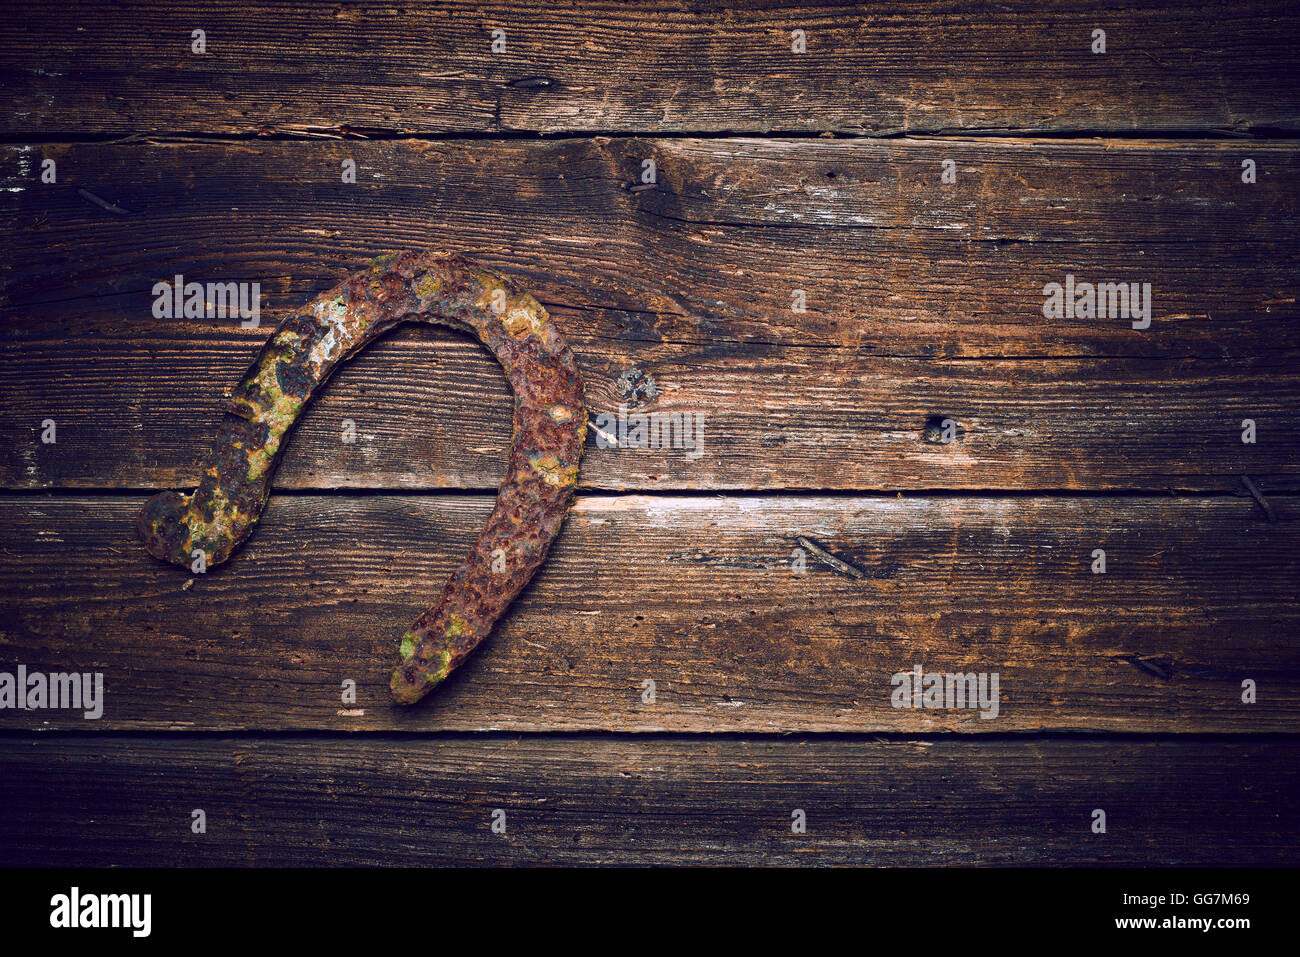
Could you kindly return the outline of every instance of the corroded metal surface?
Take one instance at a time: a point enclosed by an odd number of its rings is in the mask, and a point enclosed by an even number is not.
[[[207,566],[225,561],[251,533],[266,503],[287,434],[313,395],[337,367],[382,333],[405,320],[427,321],[474,333],[502,364],[514,394],[514,428],[508,471],[489,519],[462,565],[452,574],[439,599],[403,634],[390,686],[395,701],[416,702],[458,666],[483,639],[542,564],[572,501],[587,428],[582,382],[573,356],[551,317],[533,297],[457,255],[433,253],[404,253],[382,257],[281,322],[239,385],[222,402],[227,415],[194,493],[163,492],[148,500],[136,523],[147,550],[155,557],[189,567],[201,554]]]

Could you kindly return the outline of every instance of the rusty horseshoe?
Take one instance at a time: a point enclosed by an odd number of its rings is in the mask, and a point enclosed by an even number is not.
[[[573,354],[546,310],[530,295],[454,253],[412,252],[383,256],[281,321],[236,389],[222,398],[224,420],[194,493],[162,492],[146,501],[136,525],[147,551],[157,558],[186,566],[201,559],[207,566],[224,562],[251,533],[270,495],[271,481],[288,433],[310,399],[336,368],[381,334],[406,320],[426,321],[475,334],[502,365],[514,395],[513,435],[508,468],[490,517],[463,563],[451,576],[438,599],[401,637],[398,662],[389,684],[393,699],[407,705],[420,699],[466,659],[540,568],[572,502],[587,428],[582,382]]]

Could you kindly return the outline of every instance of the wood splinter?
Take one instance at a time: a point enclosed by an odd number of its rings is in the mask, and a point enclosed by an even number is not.
[[[860,580],[865,580],[867,576],[859,569],[845,562],[805,537],[801,536],[797,540],[799,544],[810,552],[820,561],[841,574]]]

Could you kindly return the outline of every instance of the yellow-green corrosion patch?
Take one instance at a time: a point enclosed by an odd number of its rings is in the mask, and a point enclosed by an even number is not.
[[[277,451],[282,437],[295,420],[306,402],[305,398],[286,394],[280,391],[277,384],[272,408],[263,412],[257,417],[257,421],[268,425],[268,435],[264,445],[252,451],[248,456],[249,467],[247,473],[247,479],[255,481],[262,477],[273,460]]]
[[[259,399],[256,403],[243,398],[238,402],[248,413],[251,420],[260,422],[267,421],[267,415],[283,409],[282,402],[284,394],[280,384],[278,367],[281,361],[293,366],[299,364],[299,350],[291,343],[284,343],[280,349],[271,353],[272,357],[259,363],[256,375],[249,380],[256,390],[241,389],[241,395],[252,393]],[[270,401],[269,407],[266,403],[268,396]]]
[[[531,334],[540,336],[551,327],[549,316],[537,300],[529,294],[511,294],[499,277],[481,270],[475,270],[471,274],[481,289],[475,304],[484,313],[483,318],[490,316],[499,317],[500,326],[513,338],[522,338]],[[470,321],[475,323],[475,317],[471,316]],[[475,324],[483,324],[481,319]]]
[[[502,325],[512,337],[519,338],[532,334],[540,336],[545,328],[547,320],[528,304],[514,306],[508,310],[502,320]]]
[[[449,614],[448,623],[445,629],[444,633],[446,637],[452,639],[464,637],[470,633],[470,627],[467,621],[457,613],[453,612]]]
[[[439,663],[437,668],[423,672],[423,677],[432,684],[438,683],[445,679],[451,670],[451,651],[448,649],[442,649],[439,653]]]
[[[494,296],[498,291],[505,292],[505,286],[503,280],[497,275],[482,269],[471,269],[468,274],[479,286],[482,291],[477,303],[480,308],[491,309]]]
[[[420,275],[413,285],[414,290],[417,296],[422,299],[431,299],[438,295],[442,286],[441,277],[430,270]]]
[[[242,510],[230,500],[222,488],[216,487],[212,492],[207,505],[212,511],[212,521],[206,521],[196,508],[189,507],[192,496],[186,497],[187,515],[187,537],[183,547],[184,553],[190,554],[196,547],[211,555],[219,550],[226,541],[238,537],[242,530],[255,520],[255,516]]]
[[[438,652],[437,665],[431,669],[426,669],[420,673],[423,678],[431,682],[438,682],[445,678],[451,671],[451,650],[445,647]],[[403,634],[399,647],[399,654],[402,662],[408,662],[415,656],[420,641],[413,632],[409,630]]]
[[[547,484],[557,488],[563,488],[575,485],[578,472],[578,465],[563,466],[555,455],[548,455],[544,456],[534,456],[528,459],[535,473]]]

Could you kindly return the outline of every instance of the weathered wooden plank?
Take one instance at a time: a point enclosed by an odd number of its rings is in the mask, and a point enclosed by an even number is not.
[[[790,3],[753,5],[671,2],[631,6],[608,3],[414,3],[386,8],[345,1],[325,7],[267,2],[233,5],[153,3],[103,4],[37,1],[0,25],[0,64],[8,101],[0,130],[53,132],[190,130],[209,133],[519,131],[736,131],[1151,130],[1295,128],[1300,124],[1296,84],[1300,18],[1291,2],[1260,0],[1223,7],[1180,1],[1152,5],[1014,0],[992,6],[967,0],[879,5]],[[192,53],[194,29],[205,30],[206,51]],[[792,51],[792,30],[805,33],[807,52]],[[1105,30],[1106,53],[1092,52],[1096,29]],[[505,49],[493,51],[493,29],[505,30]]]
[[[1296,283],[1300,151],[1293,144],[1177,141],[845,141],[587,139],[555,142],[297,142],[35,145],[8,148],[0,169],[0,210],[13,224],[0,297],[10,335],[85,335],[110,318],[135,325],[151,317],[157,281],[258,282],[268,323],[384,250],[431,246],[462,250],[522,280],[577,338],[706,344],[730,341],[845,347],[872,354],[912,356],[1268,356],[1300,349]],[[1135,318],[1044,318],[1044,287],[1071,275],[1084,282],[1150,283],[1150,326]],[[657,185],[632,192],[646,158],[657,162]],[[54,160],[60,182],[40,184],[41,163]],[[341,183],[343,161],[357,163],[357,183]],[[939,182],[945,159],[954,162],[957,184]],[[1257,183],[1241,182],[1244,159],[1256,163]],[[108,213],[92,197],[129,212]]]
[[[43,737],[0,739],[0,842],[11,865],[320,865],[536,864],[965,865],[974,864],[1295,865],[1300,828],[1294,792],[1300,784],[1300,752],[1293,740],[954,740],[844,741],[550,737],[465,739],[363,737],[349,740],[98,739]],[[206,812],[206,834],[191,833],[194,809]],[[791,833],[794,810],[805,811],[807,832]],[[1105,834],[1091,831],[1096,809],[1106,812]],[[504,811],[505,834],[490,829],[496,811]]]
[[[1300,400],[1300,365],[1288,357],[1240,362],[1153,359],[963,360],[876,358],[848,350],[721,344],[702,346],[574,340],[593,422],[615,439],[636,440],[628,415],[691,416],[692,432],[661,435],[652,447],[611,446],[591,429],[579,484],[587,489],[1001,489],[1240,490],[1242,474],[1261,476],[1266,490],[1294,483],[1300,469],[1293,412]],[[0,350],[0,483],[9,488],[144,488],[193,486],[222,416],[218,397],[240,377],[267,334],[147,320],[128,327],[113,323],[74,338],[36,338],[21,328]],[[280,488],[495,488],[502,478],[511,425],[511,402],[501,370],[475,342],[414,327],[381,342],[338,374],[305,414],[290,443],[276,481]],[[1242,442],[1245,419],[1256,423],[1256,442]],[[938,427],[947,418],[954,422],[950,443]],[[42,441],[51,420],[55,443]],[[649,381],[659,393],[646,399]]]
[[[151,560],[134,539],[133,517],[142,499],[11,496],[0,499],[0,671],[103,673],[104,715],[90,721],[78,710],[0,710],[0,728],[193,729],[836,731],[1291,731],[1300,713],[1300,651],[1292,640],[1300,614],[1293,592],[1300,564],[1294,500],[1275,499],[1280,521],[1268,522],[1252,500],[1142,498],[580,497],[545,567],[486,645],[424,705],[402,710],[388,701],[387,681],[398,635],[435,596],[486,518],[491,496],[277,496],[254,537],[231,562],[200,576]],[[999,708],[898,708],[893,677],[919,665],[925,672],[998,674]],[[831,568],[821,551],[860,571],[862,578]],[[1092,574],[1093,550],[1106,550],[1107,573]],[[1256,682],[1257,704],[1241,700],[1247,679]],[[341,697],[348,679],[358,683],[355,703]]]
[[[0,382],[7,410],[0,474],[8,487],[185,485],[215,423],[214,397],[237,378],[266,331],[238,329],[235,319],[199,323],[153,319],[153,283],[168,276],[263,282],[268,319],[331,283],[361,258],[321,274],[320,263],[339,256],[340,222],[360,222],[367,251],[415,242],[435,220],[485,261],[520,275],[559,314],[583,361],[594,411],[618,411],[624,373],[651,374],[664,394],[643,410],[704,412],[710,452],[696,461],[675,452],[592,450],[582,477],[587,488],[1229,488],[1240,473],[1291,473],[1295,462],[1283,440],[1295,401],[1296,303],[1294,148],[1251,143],[1261,180],[1249,187],[1237,178],[1238,149],[1217,144],[953,144],[962,175],[986,167],[948,207],[933,183],[938,155],[931,144],[666,140],[550,143],[210,144],[17,148],[5,193],[19,229],[6,277],[8,350]],[[497,371],[465,344],[427,346],[423,333],[406,333],[343,375],[304,422],[281,480],[285,486],[491,486],[498,480],[509,405]],[[1122,320],[1045,320],[1041,285],[1073,271],[1095,278],[1154,278],[1153,328],[1139,332]],[[933,363],[876,359],[878,354],[920,357],[1143,355],[1131,363]],[[643,152],[659,156],[662,191],[627,192]],[[948,416],[959,424],[958,445],[943,450],[922,440],[927,420]],[[28,182],[47,151],[73,181],[45,188]],[[133,213],[115,217],[74,192],[74,182],[86,182]],[[362,175],[356,187],[329,181],[355,147]],[[38,445],[36,425],[51,418],[63,428],[63,446]],[[1244,417],[1260,423],[1262,442],[1244,447],[1236,438]],[[1195,357],[1265,362],[1237,366],[1146,361]],[[341,443],[341,419],[362,422],[362,443]],[[804,288],[810,312],[790,311],[791,289]],[[110,193],[86,171],[122,187]]]

